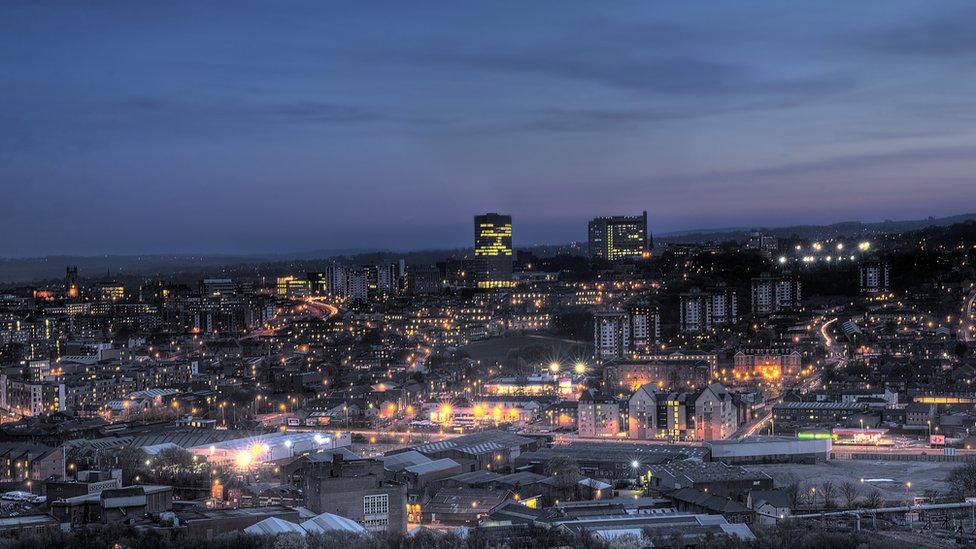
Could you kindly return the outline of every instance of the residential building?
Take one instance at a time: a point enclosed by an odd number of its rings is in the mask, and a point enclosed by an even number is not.
[[[680,318],[681,332],[695,334],[707,332],[719,326],[725,326],[735,323],[738,319],[737,299],[734,290],[726,286],[720,285],[703,290],[699,288],[694,288],[688,292],[680,295]]]
[[[862,264],[860,268],[860,288],[862,293],[870,295],[889,292],[890,288],[890,267],[888,263],[879,261],[869,261]]]
[[[615,398],[609,395],[599,393],[593,390],[587,390],[580,396],[578,406],[578,430],[579,436],[592,438],[599,437],[615,437],[621,432],[621,425],[620,402]]]
[[[784,310],[798,308],[802,298],[799,278],[794,276],[773,276],[768,273],[765,273],[759,277],[753,278],[751,286],[752,312],[757,315],[767,315]]]
[[[596,356],[602,360],[620,359],[626,357],[631,346],[631,323],[626,312],[618,311],[606,311],[594,313],[594,351]]]

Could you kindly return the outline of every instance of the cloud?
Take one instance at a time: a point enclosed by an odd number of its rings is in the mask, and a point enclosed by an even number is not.
[[[388,116],[375,110],[357,106],[335,104],[310,101],[279,105],[273,105],[263,109],[265,113],[288,120],[317,123],[360,124],[388,120]]]
[[[455,67],[481,71],[550,77],[592,83],[625,90],[676,95],[692,94],[708,95],[762,93],[807,95],[839,91],[850,88],[849,79],[835,76],[823,76],[787,79],[762,79],[744,66],[687,56],[655,60],[627,60],[610,56],[595,58],[585,55],[545,55],[492,53],[413,52],[387,55],[387,60],[438,66]]]
[[[920,18],[909,23],[892,28],[879,30],[855,37],[851,40],[858,46],[871,51],[892,54],[930,56],[963,55],[976,53],[976,9],[968,8],[954,13]]]
[[[125,108],[149,115],[164,115],[168,117],[186,116],[196,120],[217,119],[238,119],[242,117],[268,117],[288,122],[319,124],[362,124],[392,120],[393,117],[379,110],[366,106],[325,102],[314,100],[302,100],[251,105],[238,103],[198,103],[177,101],[159,97],[138,96],[123,99],[120,104]]]

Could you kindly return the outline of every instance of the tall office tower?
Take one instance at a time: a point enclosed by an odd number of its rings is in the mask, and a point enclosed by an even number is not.
[[[766,315],[783,310],[799,307],[801,299],[801,285],[799,279],[794,276],[773,277],[768,273],[764,273],[759,277],[753,278],[751,288],[752,314]]]
[[[232,279],[203,279],[200,284],[201,294],[206,297],[231,296],[236,293],[237,286]]]
[[[875,261],[871,261],[863,263],[860,269],[860,286],[862,293],[869,294],[885,293],[889,291],[890,285],[890,268],[887,263]]]
[[[381,268],[376,265],[362,265],[359,270],[362,272],[366,279],[366,283],[367,293],[369,297],[373,297],[378,293],[379,287],[379,281]]]
[[[660,316],[658,306],[646,300],[637,300],[627,307],[631,343],[634,350],[645,351],[654,346],[660,339]]]
[[[602,360],[625,358],[630,348],[631,340],[630,324],[627,312],[609,311],[594,313],[594,339],[595,355]]]
[[[400,260],[386,265],[378,266],[377,288],[379,293],[384,294],[398,294],[403,291],[404,277],[404,260]]]
[[[325,295],[329,293],[329,285],[327,273],[323,271],[317,272],[307,272],[306,277],[310,284],[312,293],[316,295]]]
[[[436,265],[426,264],[424,265],[411,265],[407,271],[405,290],[408,293],[413,295],[432,294],[437,294],[441,292],[443,288],[443,278],[440,270]]]
[[[680,295],[680,317],[681,331],[687,333],[702,333],[719,326],[733,324],[737,319],[737,300],[735,292],[729,287],[722,285],[717,285],[703,291],[699,288],[694,288],[689,292]]]
[[[325,275],[327,280],[328,288],[327,292],[335,297],[341,297],[346,295],[346,270],[344,266],[336,263],[332,263],[326,267]]]
[[[77,266],[67,266],[65,281],[65,289],[67,296],[73,298],[79,296],[78,270]]]
[[[511,216],[493,213],[474,216],[474,236],[475,278],[476,286],[480,288],[505,288],[514,286],[513,273],[512,224]]]
[[[590,221],[588,227],[588,234],[589,252],[591,257],[612,261],[627,259],[639,259],[649,257],[649,235],[647,227],[647,212],[645,211],[639,216],[616,216],[595,218]]]

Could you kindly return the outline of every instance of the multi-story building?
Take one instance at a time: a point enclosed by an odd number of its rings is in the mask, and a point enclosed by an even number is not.
[[[801,285],[799,280],[796,276],[775,277],[765,272],[759,277],[753,278],[751,286],[752,308],[753,314],[766,315],[783,310],[799,307],[801,300]]]
[[[369,297],[370,271],[362,269],[358,269],[347,272],[346,281],[346,287],[345,296],[350,302],[361,301],[366,301]]]
[[[718,326],[730,325],[738,320],[737,299],[734,290],[726,286],[717,286],[705,289],[694,288],[689,292],[680,295],[680,323],[682,332],[694,334],[706,332]]]
[[[205,279],[201,281],[200,285],[201,295],[211,297],[227,296],[235,294],[237,290],[237,286],[233,280],[224,278],[225,279]]]
[[[720,383],[713,383],[703,388],[690,392],[661,392],[653,384],[641,385],[628,400],[628,437],[637,440],[665,439],[674,440],[718,440],[728,438],[734,434],[744,417],[744,406]]]
[[[441,273],[437,266],[432,264],[426,264],[422,265],[411,265],[407,268],[406,285],[406,291],[411,295],[437,294],[441,292],[443,285],[443,278]]]
[[[622,216],[598,217],[591,220],[588,225],[588,236],[589,252],[591,257],[612,261],[627,259],[639,259],[649,257],[649,234],[647,228],[647,212],[645,211],[639,216]]]
[[[351,519],[363,525],[368,531],[402,533],[406,531],[407,516],[406,511],[406,484],[387,481],[383,462],[375,459],[344,459],[341,452],[314,454],[309,457],[303,471],[306,506],[315,513],[327,512]]]
[[[277,295],[281,297],[306,297],[311,294],[311,283],[306,279],[293,276],[277,277]]]
[[[617,311],[603,311],[594,314],[594,339],[595,355],[602,360],[620,359],[626,357],[631,345],[631,325],[627,312]]]
[[[493,213],[474,216],[474,281],[476,286],[480,288],[505,288],[514,286],[513,271],[512,220],[511,216]]]
[[[615,437],[620,433],[621,423],[620,402],[614,397],[591,390],[583,391],[578,402],[578,432],[580,437]]]
[[[794,348],[744,348],[738,350],[733,357],[733,374],[736,381],[746,382],[756,379],[771,381],[779,380],[784,377],[788,379],[795,378],[802,369],[802,355]]]
[[[306,273],[306,277],[310,284],[311,292],[316,295],[325,295],[329,294],[329,282],[327,273],[323,271],[311,272]]]
[[[26,416],[34,416],[65,411],[65,385],[61,383],[39,381],[35,382],[18,380],[9,378],[3,373],[0,377],[0,409]]]
[[[342,265],[336,263],[332,263],[326,267],[325,275],[327,283],[328,293],[335,297],[340,297],[345,296],[347,287],[346,282],[346,268]]]
[[[890,288],[890,268],[888,264],[883,262],[873,261],[862,264],[860,270],[860,287],[862,293],[870,295],[888,292]]]
[[[749,235],[748,240],[747,240],[744,248],[759,251],[767,255],[770,255],[778,249],[778,239],[773,235],[763,234],[759,232],[756,232]]]
[[[660,315],[658,306],[642,299],[630,304],[627,308],[628,319],[630,326],[630,335],[632,348],[637,352],[647,351],[660,341],[661,334]]]
[[[626,359],[612,361],[604,367],[604,383],[607,391],[630,393],[645,384],[651,384],[659,389],[668,390],[691,389],[704,386],[708,382],[712,366],[707,360],[691,360],[661,358],[647,359]]]
[[[694,411],[695,439],[707,441],[727,439],[733,435],[738,428],[740,419],[742,415],[741,404],[736,402],[732,394],[721,383],[715,382],[703,389],[696,399]]]

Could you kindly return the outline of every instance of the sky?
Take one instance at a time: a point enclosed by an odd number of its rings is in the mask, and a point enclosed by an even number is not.
[[[471,246],[473,214],[494,211],[512,214],[515,246],[583,240],[591,216],[648,212],[652,233],[707,228],[918,218],[976,212],[976,6],[971,2],[896,1],[588,2],[579,1],[403,2],[98,1],[4,0],[0,10],[0,257],[120,253],[279,253],[338,248],[424,249]]]

